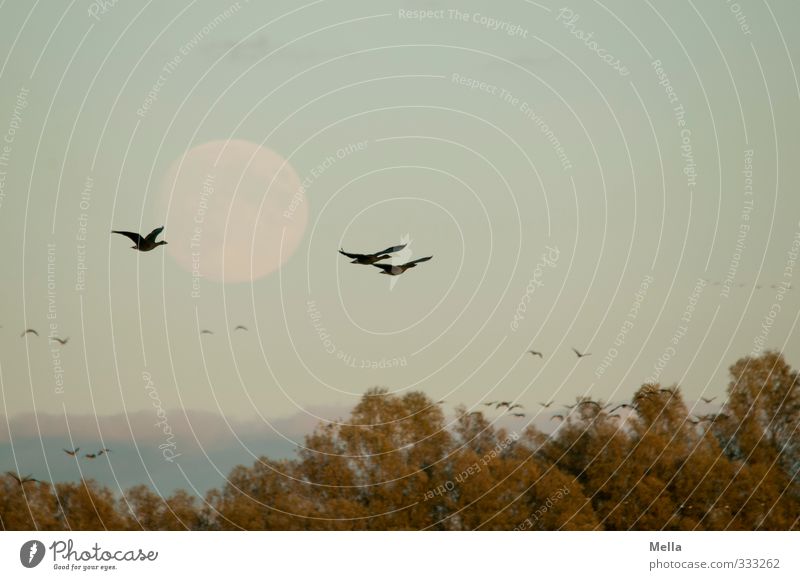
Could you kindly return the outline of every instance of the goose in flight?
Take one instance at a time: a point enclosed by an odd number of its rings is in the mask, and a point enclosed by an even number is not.
[[[242,325],[237,325],[234,329],[234,331],[241,330],[247,331],[249,330],[246,326]]]
[[[525,413],[512,413],[512,416],[517,417],[525,417]]]
[[[539,402],[540,405],[544,408],[549,408],[553,403],[552,399],[550,402],[544,403]]]
[[[497,401],[490,401],[492,402],[488,402],[484,403],[484,406],[493,406],[497,404],[499,402]]]
[[[575,353],[578,359],[591,355],[591,353],[582,353],[573,347],[572,348],[573,352]]]
[[[78,453],[80,448],[78,447],[77,446],[74,450],[70,450],[64,449],[63,450],[66,454],[72,457],[75,457],[77,453]]]
[[[509,407],[511,404],[511,402],[509,401],[501,401],[497,403],[495,408],[498,409],[505,406],[505,407]]]
[[[58,337],[51,337],[50,340],[58,343],[63,346],[64,345],[69,341],[69,337],[62,339]]]
[[[24,337],[27,334],[32,334],[38,337],[39,336],[38,332],[34,329],[30,328],[28,328],[21,333],[20,337]]]
[[[701,399],[704,403],[709,404],[713,402],[717,397],[715,396],[710,398],[702,397],[701,398]]]
[[[200,331],[200,334],[203,335],[205,334],[212,335],[214,334],[213,331],[206,329],[204,329]]]
[[[97,456],[97,454],[92,453],[88,453],[83,456],[86,458],[91,459],[95,459]]]
[[[389,254],[397,252],[405,248],[406,244],[386,248],[385,250],[384,250],[370,254],[364,254],[350,253],[346,252],[342,249],[339,250],[339,253],[351,259],[351,263],[356,264],[371,265],[377,262],[391,257]]]
[[[529,353],[533,356],[537,356],[543,359],[543,355],[541,352],[533,350],[529,350],[528,353]]]
[[[637,408],[633,405],[623,403],[618,405],[613,409],[611,411],[612,414],[616,411],[620,409],[627,408],[636,410],[635,409]]]
[[[14,479],[18,484],[22,486],[26,483],[32,482],[33,483],[41,483],[40,481],[30,476],[32,475],[20,476],[11,471],[7,471],[6,474]]]
[[[564,416],[560,414],[556,414],[551,417],[551,421],[553,420],[557,420],[564,421]]]
[[[98,457],[111,452],[112,451],[108,448],[104,448],[100,450],[99,450],[97,454]]]
[[[139,233],[124,231],[119,231],[115,230],[110,233],[122,234],[132,240],[134,244],[131,248],[144,252],[150,251],[161,245],[167,244],[167,242],[162,240],[157,242],[156,239],[160,233],[164,230],[164,225],[150,232],[146,237],[142,237]]]
[[[373,263],[372,265],[383,270],[379,273],[393,276],[401,275],[409,269],[416,267],[417,264],[430,260],[433,256],[428,256],[399,265]]]
[[[519,404],[514,404],[510,406],[509,405],[508,410],[509,412],[516,408],[524,408],[523,405]]]

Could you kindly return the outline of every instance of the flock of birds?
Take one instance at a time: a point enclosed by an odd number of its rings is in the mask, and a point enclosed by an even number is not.
[[[45,483],[44,481],[36,479],[30,474],[24,476],[11,471],[5,471],[6,475],[10,477],[14,480],[21,486],[27,483]],[[95,453],[88,453],[84,454],[84,457],[91,460],[111,452],[111,449],[107,448],[102,448]],[[61,449],[69,456],[77,459],[80,447],[78,447],[71,450],[65,449]]]
[[[381,270],[380,274],[395,276],[401,275],[410,269],[415,267],[420,263],[431,260],[433,256],[429,256],[421,258],[402,264],[383,264],[378,262],[391,258],[390,254],[403,250],[407,244],[393,246],[378,252],[367,254],[349,253],[340,248],[339,253],[351,259],[351,264],[371,265]]]

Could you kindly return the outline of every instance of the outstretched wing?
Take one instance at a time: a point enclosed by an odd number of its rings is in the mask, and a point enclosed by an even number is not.
[[[396,246],[390,247],[379,252],[376,252],[375,255],[377,255],[389,253],[394,253],[399,251],[405,248],[407,244],[403,244]]]
[[[371,265],[377,268],[379,268],[387,272],[391,272],[394,266],[390,264],[385,264],[375,263]]]
[[[346,256],[347,257],[353,259],[360,259],[365,257],[367,256],[363,254],[351,253],[345,252],[344,250],[340,248],[339,253]]]
[[[134,232],[122,231],[112,231],[111,233],[121,234],[131,239],[135,244],[139,245],[143,240],[142,236],[138,233]]]
[[[433,256],[427,256],[429,257],[425,257],[414,260],[403,265],[403,266],[408,267],[412,267],[419,263],[425,262],[431,259],[432,259]]]
[[[152,231],[147,235],[146,240],[149,242],[154,243],[159,234],[164,230],[164,226],[160,226],[162,227],[157,228]]]

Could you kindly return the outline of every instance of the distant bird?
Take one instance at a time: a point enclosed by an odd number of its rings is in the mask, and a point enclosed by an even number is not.
[[[578,359],[591,355],[591,353],[582,353],[573,347],[572,348],[573,352],[575,353]]]
[[[523,405],[519,404],[514,404],[508,407],[508,411],[511,411],[516,408],[523,408]]]
[[[64,345],[69,341],[69,337],[62,339],[58,337],[50,337],[51,342],[52,341],[57,342],[63,346]]]
[[[495,408],[498,409],[502,407],[508,407],[512,404],[511,403],[510,401],[501,401],[497,403]]]
[[[249,330],[246,326],[242,325],[237,325],[234,330],[234,331],[241,330],[247,331]]]
[[[617,410],[627,408],[633,409],[637,408],[633,405],[632,405],[624,403],[617,405],[613,410],[612,408],[611,413],[613,413]]]
[[[484,406],[492,406],[497,404],[499,402],[495,401],[490,401],[492,402],[488,402],[484,403]]]
[[[32,475],[20,476],[11,471],[7,471],[6,474],[14,479],[18,484],[22,486],[26,483],[32,482],[33,483],[40,483],[40,481],[30,476]]]
[[[539,402],[540,405],[544,408],[549,408],[553,403],[553,401],[548,401],[550,402],[544,403]]]
[[[713,402],[717,397],[715,396],[710,398],[702,397],[701,398],[701,399],[704,403],[709,404]]]
[[[27,334],[33,334],[38,337],[39,335],[37,331],[31,328],[30,328],[28,329],[27,329],[21,333],[20,337],[24,337]]]
[[[95,459],[97,456],[97,454],[92,453],[88,453],[83,456],[86,458],[91,459]]]
[[[599,411],[603,409],[603,405],[602,407],[598,402],[591,400],[584,400],[577,403],[577,406],[581,406],[590,405],[595,406],[598,410]]]
[[[356,264],[371,265],[377,262],[391,257],[389,254],[397,252],[405,248],[406,244],[390,247],[384,250],[370,254],[364,254],[350,253],[346,252],[342,249],[339,250],[339,253],[353,260],[350,263]]]
[[[63,450],[66,454],[72,457],[76,456],[76,455],[79,451],[80,448],[78,447],[73,450],[69,451],[71,450],[63,449]]]
[[[551,421],[557,419],[561,421],[564,421],[564,416],[560,414],[556,414],[551,417]]]
[[[213,331],[206,329],[204,329],[200,331],[201,336],[202,335],[205,334],[212,335],[214,334]]]
[[[533,350],[530,350],[527,352],[534,356],[538,356],[543,359],[543,355],[541,352]]]
[[[107,448],[102,448],[104,449],[99,450],[97,454],[98,457],[104,454],[110,453],[111,451],[111,450]]]
[[[161,245],[167,244],[167,242],[162,240],[157,242],[156,239],[160,233],[164,230],[164,225],[150,232],[146,237],[142,237],[139,233],[124,231],[119,231],[115,230],[110,233],[122,234],[132,240],[135,245],[130,248],[145,252],[150,251]]]
[[[434,256],[428,256],[399,265],[373,263],[372,265],[382,270],[380,273],[392,276],[400,275],[409,269],[416,267],[417,264],[430,260]]]
[[[512,416],[517,417],[525,417],[525,413],[512,413]]]

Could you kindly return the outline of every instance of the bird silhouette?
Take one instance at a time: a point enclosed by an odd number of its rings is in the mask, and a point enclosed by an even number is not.
[[[549,408],[553,403],[553,401],[548,401],[550,402],[544,403],[539,402],[539,406],[540,405],[544,408]]]
[[[717,397],[715,396],[710,398],[702,397],[701,398],[701,399],[704,403],[709,404],[713,402]]]
[[[408,270],[417,266],[417,264],[430,260],[433,256],[429,256],[398,265],[386,264],[372,263],[373,266],[382,270],[380,273],[392,276],[397,276],[402,274]]]
[[[627,408],[633,409],[637,408],[633,405],[625,403],[623,403],[618,405],[613,409],[609,412],[613,413],[617,410]]]
[[[564,416],[560,414],[556,414],[551,417],[551,421],[556,419],[562,421],[564,421]]]
[[[62,339],[58,337],[50,337],[51,342],[52,341],[57,342],[63,346],[64,345],[69,341],[69,337]]]
[[[234,330],[234,331],[241,330],[247,331],[249,330],[246,326],[242,325],[237,325]]]
[[[40,483],[40,481],[34,478],[30,475],[22,476],[10,471],[7,471],[6,474],[14,479],[18,484],[22,486],[26,483]]]
[[[97,456],[97,454],[92,453],[88,453],[83,456],[86,458],[91,459],[95,459]]]
[[[543,359],[543,355],[541,352],[533,350],[529,350],[528,353],[529,353],[533,356],[538,356]]]
[[[212,335],[214,334],[213,331],[206,329],[204,329],[200,331],[200,334],[203,335],[205,334]]]
[[[98,457],[111,452],[112,451],[108,448],[104,448],[100,450],[96,454]]]
[[[34,329],[30,328],[28,328],[21,333],[20,337],[24,337],[27,334],[32,334],[38,337],[39,336],[38,332]]]
[[[497,404],[499,402],[495,401],[490,401],[492,402],[488,402],[484,403],[484,406],[492,406]]]
[[[167,244],[167,242],[162,240],[157,242],[156,239],[160,233],[164,230],[164,225],[150,232],[146,237],[142,237],[139,233],[133,232],[113,230],[111,233],[121,234],[132,240],[135,245],[130,248],[145,252],[150,251],[161,245]]]
[[[76,456],[76,455],[79,451],[79,449],[81,448],[77,447],[73,450],[71,450],[63,449],[63,450],[66,454],[72,457]]]
[[[517,417],[525,417],[525,413],[512,413],[512,416]]]
[[[510,406],[509,405],[508,410],[509,412],[516,408],[523,408],[523,405],[519,404],[514,404]]]
[[[510,401],[501,401],[497,403],[495,408],[498,409],[502,407],[508,407],[512,404],[511,403]]]
[[[371,265],[377,262],[391,257],[389,254],[397,252],[405,248],[406,244],[393,246],[381,251],[370,254],[366,254],[350,253],[346,252],[342,249],[339,250],[339,253],[351,259],[353,264]]]
[[[591,353],[582,353],[573,347],[572,348],[573,352],[575,353],[578,359],[591,355]]]

